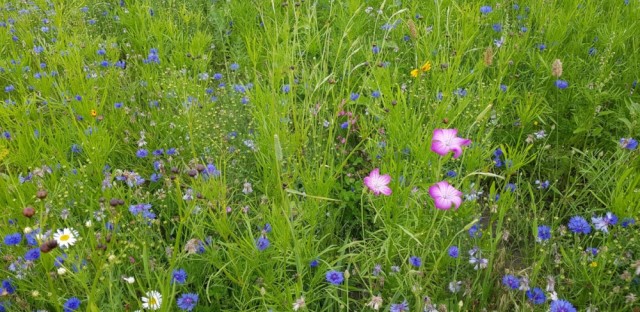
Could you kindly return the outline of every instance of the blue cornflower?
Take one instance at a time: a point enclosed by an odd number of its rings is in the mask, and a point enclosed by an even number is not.
[[[589,47],[588,54],[591,56],[595,55],[597,53],[597,49],[595,47],[591,47],[590,49]]]
[[[176,154],[177,152],[176,148],[169,148],[166,152],[167,155],[172,156]]]
[[[506,92],[508,88],[506,85],[502,84],[501,83],[500,88],[502,92]]]
[[[467,93],[466,89],[463,88],[460,88],[456,89],[453,93],[453,94],[458,96],[460,97],[464,97],[468,94]]]
[[[5,245],[11,246],[13,245],[17,245],[21,242],[22,238],[22,235],[19,233],[12,233],[14,234],[9,234],[4,237],[4,241]]]
[[[282,86],[282,92],[286,94],[289,93],[291,88],[289,84],[286,84]]]
[[[566,81],[558,79],[555,83],[556,87],[560,89],[566,89],[569,85],[570,84]]]
[[[371,96],[376,99],[380,97],[381,96],[381,92],[377,90],[376,90],[372,92]]]
[[[26,252],[25,257],[24,255],[25,260],[30,261],[34,261],[39,259],[40,257],[40,250],[39,248],[35,248]]]
[[[272,231],[272,227],[271,227],[270,223],[266,223],[263,228],[262,231],[264,233],[270,233]]]
[[[65,302],[63,306],[64,312],[71,312],[76,310],[80,308],[81,302],[78,298],[74,297],[71,297],[73,298],[70,298]]]
[[[197,304],[198,300],[198,295],[194,293],[189,293],[185,294],[182,294],[177,300],[177,306],[182,310],[186,311],[190,311],[194,309]]]
[[[401,303],[397,304],[392,304],[390,307],[390,312],[402,312],[409,311],[409,306],[406,300]]]
[[[483,14],[487,14],[492,12],[492,7],[490,6],[483,6],[480,8],[480,12]]]
[[[635,150],[638,146],[638,141],[633,138],[623,138],[621,139],[620,140],[620,146],[627,149],[631,150]]]
[[[97,50],[97,54],[100,55],[106,55],[106,50],[103,48],[101,48]]]
[[[9,85],[5,87],[4,90],[7,93],[11,92],[15,90],[15,87],[13,85]]]
[[[449,172],[448,170],[446,174],[447,176],[448,177],[453,178],[457,176],[457,173],[453,170],[449,170]]]
[[[236,63],[232,63],[230,66],[230,70],[235,71],[239,69],[240,67],[240,65]]]
[[[125,69],[126,65],[126,62],[123,60],[119,60],[113,65],[116,67],[121,69]]]
[[[123,103],[121,102],[117,102],[114,104],[114,108],[118,109],[122,107],[123,105]]]
[[[523,25],[520,29],[522,33],[523,32],[524,33],[528,31],[528,28],[524,26]]]
[[[413,266],[416,267],[420,267],[422,262],[420,257],[415,256],[411,256],[409,259],[409,263]]]
[[[540,225],[539,227],[538,225],[538,232],[536,240],[537,242],[541,242],[549,240],[551,237],[551,231],[549,226],[544,225]]]
[[[380,52],[380,48],[376,45],[374,44],[372,47],[372,53],[374,54],[378,54]]]
[[[471,238],[480,238],[482,235],[482,233],[478,224],[474,224],[470,229],[469,227],[468,233]]]
[[[347,129],[349,127],[349,123],[350,122],[346,121],[342,123],[340,127],[343,129]]]
[[[577,312],[577,311],[570,302],[563,300],[554,300],[550,305],[550,312]]]
[[[326,273],[326,280],[329,282],[334,285],[341,285],[344,280],[343,272],[335,271],[336,270],[331,270]]]
[[[160,63],[160,59],[158,54],[158,50],[155,48],[151,48],[147,58],[142,62],[146,64],[153,63],[159,64]]]
[[[591,227],[589,223],[583,218],[579,216],[574,216],[569,220],[568,227],[572,232],[579,234],[589,234],[591,231]]]
[[[39,54],[43,52],[44,50],[45,49],[41,46],[35,46],[33,49],[34,53]]]
[[[517,186],[513,183],[508,183],[506,186],[506,187],[510,192],[514,192],[516,190]]]
[[[514,290],[519,288],[520,284],[520,280],[516,277],[512,275],[505,275],[502,280],[502,283],[509,288]]]
[[[543,290],[538,287],[534,287],[533,289],[527,290],[526,295],[529,301],[536,305],[543,304],[546,302],[546,297],[543,291]]]
[[[247,97],[243,97],[241,98],[241,102],[244,106],[245,105],[249,103],[249,98]]]
[[[145,149],[140,149],[136,152],[136,156],[139,158],[144,158],[148,156],[148,151]]]
[[[350,100],[352,101],[356,101],[360,96],[360,94],[358,93],[351,93],[350,96]]]
[[[185,270],[183,269],[177,269],[172,272],[172,278],[171,283],[173,283],[175,282],[179,284],[183,284],[185,283],[187,278],[187,274]]]
[[[155,150],[151,153],[155,156],[162,156],[164,154],[164,150],[162,149],[157,149]]]
[[[270,246],[270,241],[265,237],[261,237],[257,240],[256,245],[259,251],[263,251]]]
[[[103,67],[107,67],[109,66],[109,62],[106,60],[102,60],[104,61],[101,61],[100,65]]]
[[[595,257],[598,253],[598,249],[594,247],[588,247],[584,250],[588,253]]]
[[[151,204],[141,203],[140,204],[132,205],[130,205],[129,210],[133,215],[138,215],[144,213],[145,211],[149,211],[152,207],[152,205]]]
[[[71,151],[76,154],[81,152],[81,149],[79,145],[75,144],[74,143],[71,147]]]
[[[224,76],[220,73],[216,73],[213,75],[213,79],[216,80],[221,80],[223,77]]]
[[[10,280],[3,280],[1,284],[0,290],[0,294],[3,293],[9,294],[9,295],[14,293],[15,291],[15,287],[12,285]]]
[[[319,265],[319,261],[316,259],[312,260],[310,263],[310,267],[313,268],[317,267]]]
[[[439,101],[441,101],[443,98],[443,94],[440,90],[436,95],[436,99]]]
[[[538,49],[541,51],[544,51],[546,49],[546,45],[543,43],[542,43],[538,45]]]
[[[606,233],[608,232],[608,228],[610,225],[612,226],[616,225],[618,221],[618,217],[609,211],[605,216],[601,217],[592,217],[592,221],[596,229]]]
[[[381,264],[376,264],[373,269],[372,274],[374,276],[380,276],[378,275],[382,272],[382,268]]]
[[[624,218],[621,222],[621,226],[624,228],[626,228],[630,226],[635,224],[635,219],[631,218]]]
[[[500,23],[496,23],[492,25],[493,30],[497,32],[501,32],[502,30],[502,25]]]
[[[458,258],[459,256],[459,248],[456,246],[450,246],[448,250],[448,255],[453,258]]]

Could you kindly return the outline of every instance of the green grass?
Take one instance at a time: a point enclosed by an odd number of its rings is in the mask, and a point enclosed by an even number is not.
[[[199,295],[195,311],[289,311],[302,296],[308,311],[370,311],[372,296],[382,297],[381,311],[406,300],[411,311],[537,311],[549,311],[551,303],[548,279],[555,281],[555,294],[581,311],[634,311],[640,291],[638,225],[620,226],[624,218],[640,218],[640,159],[637,151],[621,147],[620,138],[640,138],[638,81],[640,69],[640,1],[531,1],[527,3],[462,1],[212,1],[206,0],[120,1],[4,1],[0,6],[0,92],[4,101],[0,108],[0,198],[0,281],[0,306],[9,311],[62,311],[69,298],[79,298],[81,311],[141,311],[145,293],[154,290],[162,294],[161,311],[180,311],[176,300],[188,292]],[[431,152],[433,131],[442,128],[456,128],[459,136],[472,140],[458,159]],[[437,210],[427,189],[443,179],[465,194],[460,209]],[[587,235],[575,234],[566,227],[574,215],[589,221],[609,211],[620,219],[607,233],[594,229]],[[64,227],[78,230],[78,242],[67,248],[58,247],[32,261],[23,260],[29,251],[42,246]],[[545,291],[547,302],[533,305],[522,290],[510,290],[501,280],[509,273]],[[362,181],[375,168],[391,176],[392,196],[375,196]],[[488,264],[484,269],[474,269],[469,253],[476,246]],[[330,269],[345,273],[341,285],[331,285],[324,276]],[[535,241],[541,224],[551,227],[551,239],[543,243]],[[138,204],[150,204],[154,217],[132,214]],[[184,269],[188,275],[184,284],[170,282],[175,269]],[[552,63],[558,58],[564,66],[561,77],[552,76]],[[433,68],[412,78],[411,71],[428,62]],[[262,251],[256,246],[259,237],[266,237],[271,245]],[[450,246],[459,246],[459,258],[448,256]],[[412,255],[422,258],[419,268],[408,263]],[[566,90],[556,87],[557,78],[569,82]],[[34,207],[35,216],[23,215],[24,207]],[[17,245],[6,237],[21,232]],[[503,153],[499,166],[494,155],[499,148]],[[479,13],[486,4],[493,8],[489,14]],[[141,148],[148,151],[147,157],[136,157]]]

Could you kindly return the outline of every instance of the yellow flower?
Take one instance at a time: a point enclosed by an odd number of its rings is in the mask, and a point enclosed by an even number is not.
[[[90,113],[92,117],[96,117],[97,115],[97,111],[94,109],[93,108],[90,112]]]
[[[411,71],[411,76],[415,78],[416,77],[418,77],[419,71],[418,69],[415,69]]]
[[[594,261],[590,263],[590,266],[594,268],[598,266],[598,263]]]
[[[430,61],[427,61],[423,66],[422,64],[421,70],[425,72],[426,72],[430,71],[432,66]]]

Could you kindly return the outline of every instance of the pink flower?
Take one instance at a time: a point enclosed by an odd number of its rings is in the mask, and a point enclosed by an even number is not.
[[[388,186],[391,180],[390,176],[386,174],[381,176],[379,173],[379,168],[374,168],[368,176],[364,178],[364,183],[369,189],[373,191],[374,195],[380,195],[381,193],[388,196],[391,195],[392,191]]]
[[[467,146],[472,142],[468,139],[466,139],[457,137],[457,129],[435,129],[432,140],[431,150],[436,153],[442,156],[446,155],[450,152],[454,152],[454,158],[458,158],[462,152],[462,146]]]
[[[435,205],[437,209],[449,210],[453,204],[457,210],[462,202],[462,192],[456,189],[444,180],[433,185],[429,188],[429,192],[430,196],[434,199]]]

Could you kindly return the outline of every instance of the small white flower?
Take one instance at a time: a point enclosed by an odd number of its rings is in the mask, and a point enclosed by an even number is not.
[[[141,300],[143,302],[142,307],[145,309],[153,310],[157,310],[160,309],[162,302],[162,295],[157,291],[153,290],[146,293],[146,297],[142,297]]]
[[[296,300],[296,301],[293,305],[293,310],[296,311],[297,311],[302,308],[305,308],[306,304],[305,303],[304,296],[301,296],[300,298]]]
[[[133,277],[129,277],[123,276],[122,279],[127,282],[127,283],[132,284],[135,282],[135,278]]]
[[[61,267],[57,269],[58,276],[59,275],[63,275],[68,271],[63,267]]]
[[[61,248],[65,248],[71,246],[72,246],[76,243],[77,239],[76,237],[79,235],[77,231],[72,228],[66,228],[62,230],[59,230],[55,233],[53,237]]]
[[[379,310],[381,307],[383,303],[383,298],[380,296],[373,296],[371,300],[367,305],[369,307],[375,310]]]

